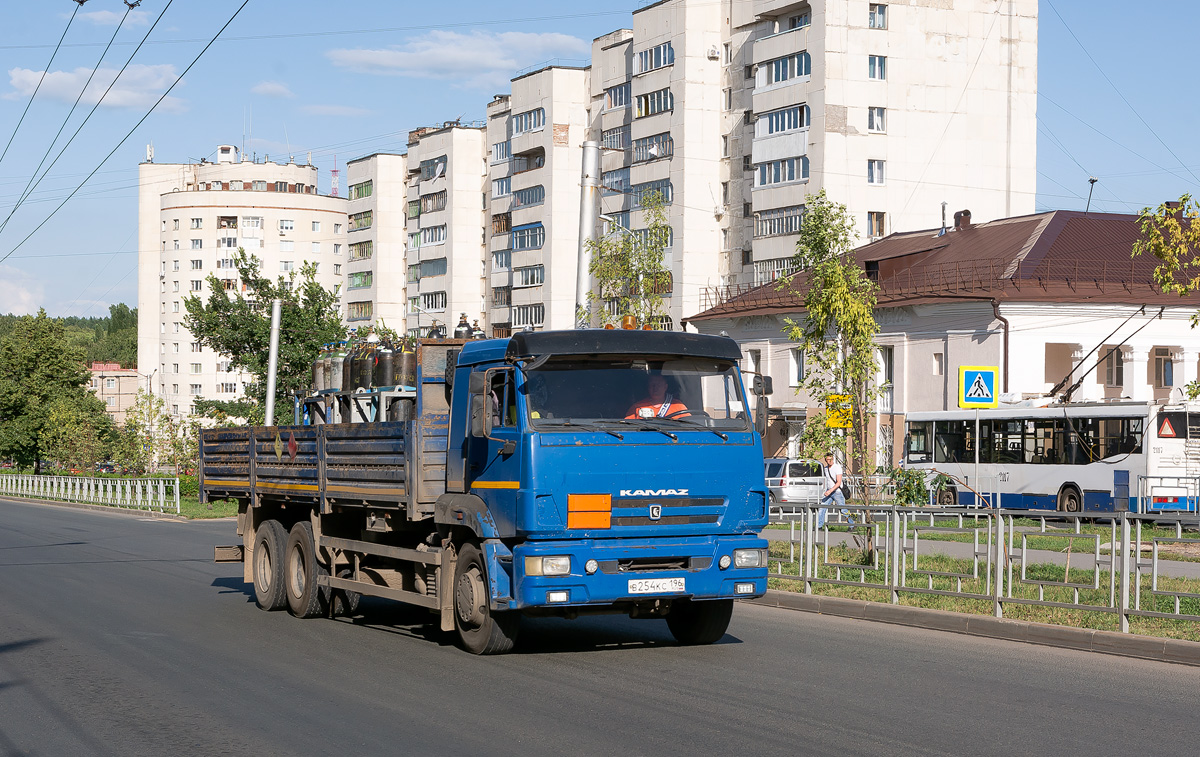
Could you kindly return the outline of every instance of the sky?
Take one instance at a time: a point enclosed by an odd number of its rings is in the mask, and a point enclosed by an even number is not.
[[[127,15],[121,0],[40,0],[33,4],[7,0],[0,8],[0,256],[0,313],[101,316],[112,302],[136,303],[137,166],[153,142],[156,163],[185,162],[213,157],[218,144],[234,144],[260,156],[311,158],[320,170],[320,191],[327,192],[333,164],[378,151],[404,152],[408,129],[458,118],[481,120],[492,94],[506,91],[517,72],[550,62],[585,66],[592,38],[628,25],[641,0],[589,4],[531,0],[515,5],[470,0],[418,3],[378,0],[342,2],[247,0],[224,0],[145,0]],[[1200,105],[1194,93],[1190,5],[1170,0],[1154,4],[1154,13],[1109,0],[1040,0],[1037,211],[1085,208],[1090,177],[1097,177],[1091,209],[1131,214],[1187,192],[1200,194],[1200,146],[1192,133]],[[128,67],[97,107],[96,103],[128,60]],[[29,182],[44,175],[16,210]],[[202,56],[206,44],[233,18]]]

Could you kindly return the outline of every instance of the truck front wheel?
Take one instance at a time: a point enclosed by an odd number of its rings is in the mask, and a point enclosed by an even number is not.
[[[512,612],[493,613],[490,608],[490,597],[485,567],[480,550],[475,544],[466,543],[459,546],[453,587],[455,625],[461,644],[465,650],[474,654],[498,654],[510,651],[515,643],[519,626],[519,616]]]
[[[724,636],[731,620],[733,608],[733,599],[704,601],[676,600],[666,617],[668,628],[679,643],[685,645],[703,645],[715,643]]]
[[[284,546],[287,536],[280,522],[271,518],[259,524],[255,532],[253,563],[254,586],[256,602],[261,609],[271,611],[282,609],[287,602],[284,592],[283,563]]]

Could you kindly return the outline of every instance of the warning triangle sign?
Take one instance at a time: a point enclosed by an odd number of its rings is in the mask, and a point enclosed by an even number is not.
[[[982,373],[977,373],[973,382],[965,396],[970,399],[992,400],[992,392],[985,381]]]
[[[1168,418],[1164,418],[1161,424],[1158,434],[1159,438],[1176,438],[1176,433]]]

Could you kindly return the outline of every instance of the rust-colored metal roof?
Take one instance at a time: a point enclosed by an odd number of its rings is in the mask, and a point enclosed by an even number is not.
[[[1200,295],[1180,296],[1161,292],[1152,278],[1158,262],[1153,256],[1131,257],[1132,246],[1139,235],[1136,215],[1056,211],[998,220],[940,234],[940,229],[894,234],[855,250],[856,259],[879,285],[878,304],[883,307],[955,300],[1200,306]],[[802,311],[802,299],[807,286],[802,272],[785,279],[753,288],[714,290],[707,293],[707,309],[687,320]]]

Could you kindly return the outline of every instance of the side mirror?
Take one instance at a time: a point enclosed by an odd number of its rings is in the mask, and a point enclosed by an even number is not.
[[[484,372],[474,372],[469,375],[469,382],[468,389],[470,395],[481,395],[486,392],[487,384],[486,376]]]
[[[757,374],[753,376],[752,388],[753,394],[760,396],[770,396],[773,392],[773,380],[771,376]]]
[[[759,395],[755,411],[754,421],[756,430],[760,436],[765,437],[768,430],[768,413],[769,415],[768,403],[764,395]]]

